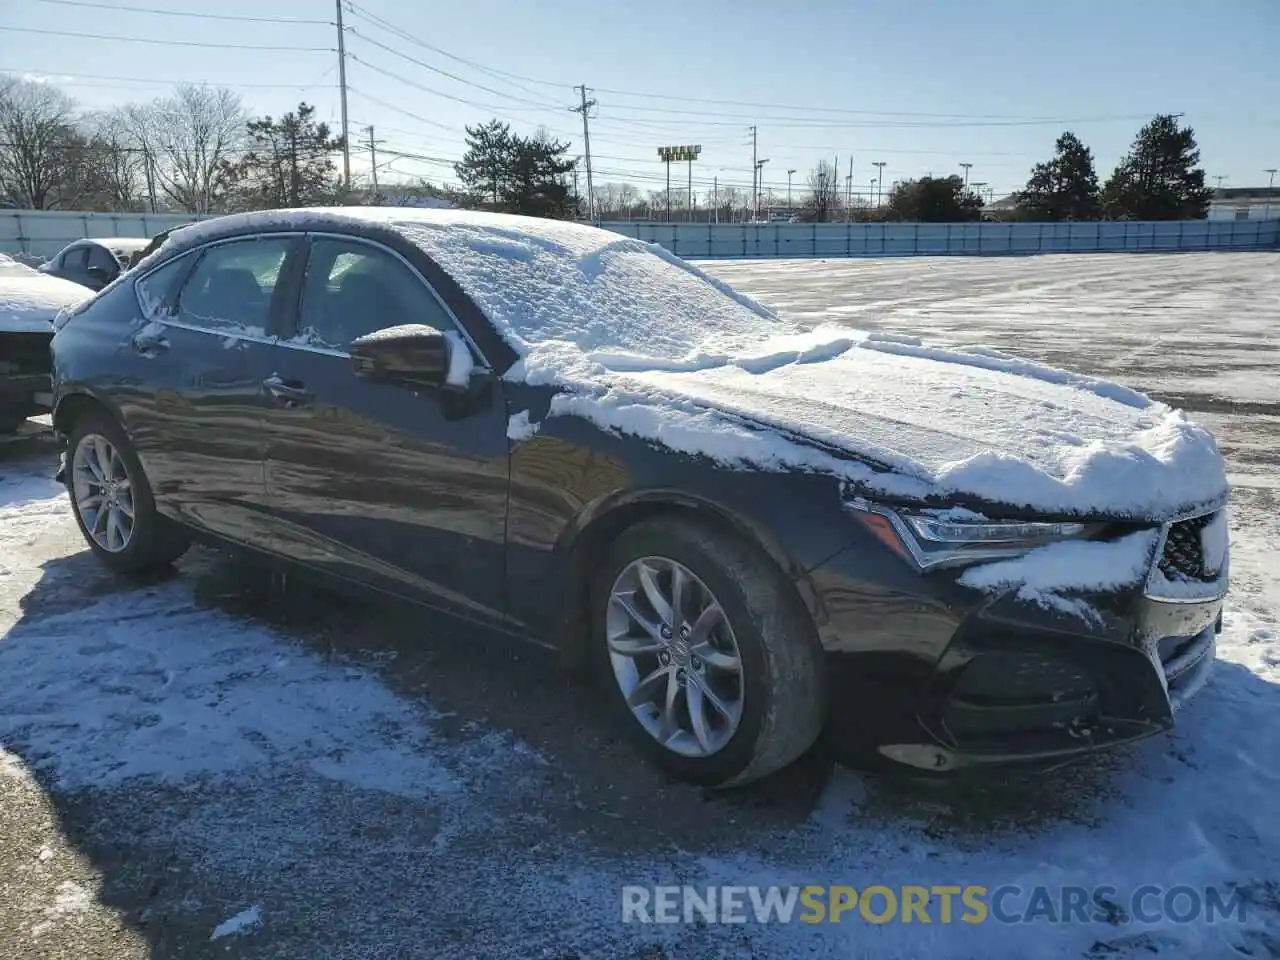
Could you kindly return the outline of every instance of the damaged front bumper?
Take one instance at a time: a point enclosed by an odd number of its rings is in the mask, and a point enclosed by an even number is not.
[[[1202,582],[1197,596],[1153,596],[1150,579],[1125,591],[1076,597],[1087,615],[1022,597],[1013,588],[991,598],[959,586],[957,575],[940,572],[918,576],[912,589],[895,590],[894,578],[910,587],[907,577],[868,579],[860,552],[852,548],[810,573],[820,636],[827,654],[832,741],[863,757],[871,754],[922,769],[940,771],[1019,762],[1057,763],[1171,729],[1176,713],[1206,684],[1214,661],[1227,581],[1226,565]]]

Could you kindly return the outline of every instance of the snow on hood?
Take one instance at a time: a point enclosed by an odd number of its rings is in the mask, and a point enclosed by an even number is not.
[[[75,306],[94,295],[92,291],[78,284],[34,271],[28,271],[29,275],[22,275],[6,271],[0,274],[0,332],[51,332],[53,319],[61,310]]]

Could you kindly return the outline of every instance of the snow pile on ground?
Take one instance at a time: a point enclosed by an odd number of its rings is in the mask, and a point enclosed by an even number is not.
[[[52,320],[61,310],[75,306],[92,296],[93,292],[86,287],[55,277],[22,268],[24,275],[8,271],[0,272],[0,332],[35,332],[52,333]]]

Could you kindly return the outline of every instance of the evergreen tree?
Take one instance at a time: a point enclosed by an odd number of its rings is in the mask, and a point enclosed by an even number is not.
[[[455,165],[455,172],[466,189],[480,203],[498,209],[502,208],[504,197],[509,193],[513,162],[514,138],[508,125],[495,119],[478,127],[465,126],[467,147],[462,161]]]
[[[1016,212],[1019,219],[1036,221],[1097,220],[1101,214],[1100,192],[1091,151],[1069,130],[1056,140],[1054,158],[1047,162],[1036,164],[1024,190],[1017,195]]]
[[[886,203],[886,219],[926,222],[960,222],[981,220],[983,201],[977,194],[965,188],[963,181],[959,176],[952,175],[944,178],[924,177],[917,180],[906,180],[895,184]]]
[[[1131,148],[1104,187],[1103,202],[1105,215],[1114,219],[1157,220],[1202,219],[1207,216],[1211,191],[1205,187],[1205,172],[1198,166],[1200,153],[1191,127],[1181,128],[1173,115],[1158,115],[1141,129]]]
[[[327,124],[314,121],[315,108],[303,102],[294,113],[287,113],[277,121],[269,116],[249,121],[247,125],[250,148],[238,161],[230,165],[243,204],[251,208],[282,208],[306,206],[329,201],[340,193],[341,185],[336,170],[334,155],[343,148],[342,138],[332,136]]]

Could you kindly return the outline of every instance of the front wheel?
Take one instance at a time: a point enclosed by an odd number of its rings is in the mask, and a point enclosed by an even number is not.
[[[124,430],[107,414],[93,410],[76,420],[68,436],[66,482],[76,520],[92,552],[110,569],[124,573],[141,573],[161,568],[175,560],[189,547],[189,539],[179,527],[158,514],[145,473]]]
[[[623,532],[613,544],[593,590],[593,643],[602,680],[639,742],[670,774],[705,786],[732,786],[764,777],[797,759],[818,738],[824,714],[821,654],[811,620],[797,596],[775,565],[759,549],[715,527],[683,518],[663,517],[643,522]]]

